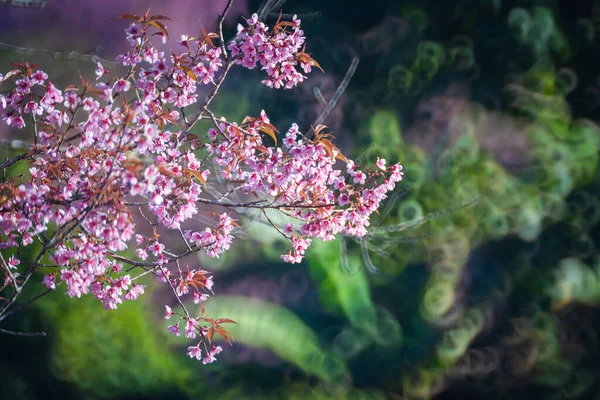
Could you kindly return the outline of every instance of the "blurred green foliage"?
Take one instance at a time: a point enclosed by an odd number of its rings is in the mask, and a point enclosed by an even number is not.
[[[307,254],[305,266],[311,278],[310,287],[294,301],[267,302],[267,293],[217,295],[205,304],[209,314],[239,322],[230,328],[238,344],[251,349],[265,349],[282,364],[270,365],[255,358],[229,363],[226,358],[207,368],[182,356],[188,341],[166,338],[152,303],[164,304],[162,296],[151,291],[143,299],[107,313],[91,299],[73,301],[55,296],[36,309],[50,337],[48,360],[55,376],[70,383],[73,393],[93,398],[164,396],[168,388],[178,388],[180,397],[310,399],[459,398],[591,398],[600,384],[597,378],[600,274],[597,245],[600,214],[599,131],[597,124],[599,45],[598,2],[568,3],[536,1],[464,0],[444,2],[422,1],[346,5],[347,15],[331,4],[289,4],[291,12],[323,11],[323,17],[305,25],[307,33],[322,35],[314,59],[341,78],[349,64],[348,46],[362,59],[342,102],[341,138],[346,132],[353,146],[343,153],[365,166],[380,157],[404,163],[404,180],[373,220],[369,236],[359,243],[348,237],[325,243],[316,241]],[[200,263],[218,272],[215,280],[254,284],[248,277],[280,274],[287,267],[278,261],[286,246],[276,231],[248,220],[247,240],[239,240],[236,249],[218,261],[200,258]],[[250,88],[246,98],[235,91],[245,84],[239,81],[215,101],[215,113],[239,120],[265,107],[273,121],[297,119],[307,103],[314,103],[311,90],[273,93]],[[13,395],[34,398],[23,381],[13,386]],[[343,18],[357,18],[352,22],[376,21],[360,30]],[[298,121],[307,127],[313,120]],[[224,350],[235,354],[236,346]]]
[[[122,304],[117,312],[106,311],[98,301],[90,297],[85,297],[76,302],[65,297],[54,297],[53,301],[39,302],[48,324],[59,321],[49,332],[52,343],[51,365],[56,376],[78,386],[83,393],[91,398],[114,398],[118,396],[129,395],[143,396],[163,391],[170,386],[186,389],[191,382],[192,370],[182,361],[180,356],[165,346],[166,330],[157,328],[158,322],[155,315],[148,312],[153,309],[146,299]]]

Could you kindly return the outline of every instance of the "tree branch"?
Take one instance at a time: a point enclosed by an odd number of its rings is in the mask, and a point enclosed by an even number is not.
[[[45,337],[47,333],[43,332],[17,332],[8,330],[1,328],[0,329],[0,333],[2,333],[14,336],[31,337]]]
[[[226,60],[228,59],[227,51],[225,43],[225,41],[223,33],[223,22],[225,18],[227,13],[231,7],[233,2],[233,0],[229,0],[223,12],[219,15],[217,23],[218,23],[219,36],[221,43],[221,48],[223,55]]]

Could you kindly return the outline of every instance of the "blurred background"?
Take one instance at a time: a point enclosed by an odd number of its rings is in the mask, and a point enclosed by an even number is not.
[[[235,346],[222,352],[219,362],[206,366],[185,356],[187,341],[167,336],[162,305],[174,302],[166,289],[149,279],[145,296],[110,312],[92,298],[72,300],[59,291],[5,322],[4,329],[48,332],[45,338],[0,337],[0,399],[534,399],[600,399],[600,261],[597,243],[600,231],[600,171],[598,167],[600,103],[600,1],[518,0],[369,0],[287,0],[282,12],[301,15],[308,50],[326,72],[314,71],[303,85],[288,91],[274,91],[260,85],[261,71],[234,70],[214,104],[214,113],[239,121],[264,109],[281,132],[295,121],[305,131],[324,110],[313,90],[317,86],[327,102],[333,97],[355,56],[360,60],[351,82],[326,120],[344,154],[362,164],[372,164],[377,156],[405,164],[404,180],[374,219],[369,241],[359,244],[347,239],[312,245],[302,265],[283,264],[278,256],[288,250],[271,229],[255,223],[245,223],[245,236],[221,259],[193,258],[189,263],[215,273],[215,295],[205,305],[211,315],[235,319]],[[143,13],[147,8],[172,18],[168,25],[173,49],[180,33],[200,34],[200,22],[211,30],[225,0],[170,1],[114,0],[49,0],[44,4],[33,1],[0,1],[0,71],[8,72],[10,60],[39,62],[59,87],[93,74],[92,56],[111,61],[125,47],[124,22],[114,18],[123,13]],[[236,0],[226,22],[226,36],[233,37],[236,23],[259,8],[260,0]],[[23,132],[13,132],[0,126],[1,159],[17,152],[9,144],[12,139],[26,140]],[[33,284],[23,299],[42,291]]]

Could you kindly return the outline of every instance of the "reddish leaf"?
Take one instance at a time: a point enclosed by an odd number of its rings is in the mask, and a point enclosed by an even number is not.
[[[161,22],[154,20],[153,20],[149,22],[149,26],[150,25],[156,28],[163,33],[168,37],[168,33],[167,29]]]
[[[238,323],[230,319],[226,318],[220,318],[215,321],[217,324],[226,323],[232,323],[236,324]]]
[[[304,63],[312,63],[312,65],[324,72],[320,65],[312,58],[311,58],[309,54],[305,52],[305,45],[301,52],[296,55],[296,59]]]
[[[171,18],[161,15],[156,15],[151,17],[150,16],[150,21],[161,20],[171,20]]]
[[[277,143],[276,132],[278,133],[277,129],[272,125],[270,124],[266,124],[267,123],[260,125],[259,130],[265,133],[271,137],[274,141],[276,145]]]
[[[226,329],[218,325],[214,327],[215,331],[222,337],[231,345],[232,343],[233,337],[230,332]]]
[[[185,72],[193,81],[198,82],[198,79],[194,73],[189,67],[182,66],[178,67]]]
[[[331,150],[335,150],[337,153],[336,158],[347,163],[349,161],[334,144],[330,141],[327,139],[323,138],[318,141],[321,143]]]
[[[213,33],[207,33],[202,24],[201,22],[200,24],[202,36],[202,43],[206,42],[207,43],[212,47],[214,48],[215,46],[212,41],[211,38],[219,38],[219,36],[217,34]]]
[[[177,120],[172,117],[169,113],[166,112],[162,114],[160,118],[171,123],[175,125],[179,125],[177,124]]]
[[[138,21],[142,20],[141,19],[138,15],[132,14],[123,14],[119,16],[118,15],[117,19],[130,19]]]
[[[201,140],[196,136],[193,134],[190,133],[186,134],[186,143],[188,143],[193,147],[191,148],[195,149],[195,146],[201,145]]]
[[[206,186],[206,182],[201,173],[198,172],[190,169],[186,169],[187,172],[196,178],[205,186]]]
[[[257,119],[249,116],[246,116],[242,122],[242,125],[246,125],[245,124],[254,122]]]
[[[326,143],[323,142],[325,141],[319,141],[324,147],[327,154],[330,158],[333,158],[333,152],[331,146]]]
[[[327,128],[327,126],[322,124],[320,124],[316,126],[318,127],[312,129],[315,135],[318,137],[323,129]]]

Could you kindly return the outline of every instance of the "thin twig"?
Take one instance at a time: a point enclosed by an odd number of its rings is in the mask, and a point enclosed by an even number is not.
[[[233,2],[233,0],[229,0],[223,12],[219,15],[218,20],[218,24],[219,36],[221,43],[221,48],[223,55],[226,60],[228,59],[227,51],[225,43],[225,41],[223,33],[223,22],[225,18],[227,13],[231,7]]]
[[[181,228],[178,229],[178,230],[181,236],[181,237],[186,245],[189,251],[192,251],[192,249],[189,243],[185,237],[185,236]]]
[[[318,204],[314,205],[292,204],[282,204],[277,205],[275,204],[263,205],[259,204],[268,201],[264,199],[251,202],[243,203],[225,203],[215,200],[200,198],[197,201],[200,203],[221,206],[231,208],[247,208],[270,209],[300,208],[319,208],[334,207],[337,205],[334,203]]]
[[[45,296],[54,290],[50,289],[47,289],[47,290],[29,300],[10,310],[3,314],[0,314],[0,321],[1,321],[13,314],[24,309],[25,308],[29,305],[36,301],[40,298]],[[21,285],[24,286],[25,282]]]
[[[188,319],[190,319],[189,313],[187,309],[182,301],[180,296],[177,295],[177,292],[168,276],[165,276],[165,280],[167,281],[173,292],[177,300],[184,311],[187,318]],[[181,270],[179,266],[179,262],[177,261],[176,262],[181,275]]]
[[[104,64],[114,66],[119,64],[119,63],[103,59],[95,55],[83,54],[73,51],[68,53],[64,52],[53,52],[48,50],[27,48],[11,45],[6,43],[0,42],[0,50],[10,51],[29,56],[33,56],[38,55],[50,57],[56,59],[89,61],[94,63],[101,62]]]
[[[186,124],[186,129],[184,133],[189,133],[189,131],[203,116],[208,106],[212,101],[216,95],[221,85],[228,73],[231,68],[234,64],[234,60],[230,60],[225,66],[225,68],[215,84],[214,88],[210,93],[196,114],[191,120],[190,122]]]
[[[320,11],[316,11],[311,13],[293,14],[287,14],[285,13],[279,14],[275,12],[270,12],[267,16],[268,19],[276,19],[280,17],[283,19],[289,20],[293,18],[294,14],[299,19],[303,20],[304,21],[308,21],[322,17],[322,12]]]
[[[314,93],[320,105],[324,107],[327,107],[327,102],[324,98],[319,88],[320,87],[315,86],[313,89],[313,93]]]
[[[33,337],[45,337],[47,333],[43,332],[17,332],[8,330],[1,328],[0,329],[0,333],[2,333],[14,336]]]
[[[317,126],[323,123],[328,116],[331,111],[335,106],[343,93],[356,70],[356,69],[360,60],[356,57],[354,57],[350,66],[344,78],[340,84],[334,95],[329,102],[327,106],[320,115],[315,122],[313,126]],[[311,138],[313,134],[312,130],[307,134],[307,138]]]
[[[268,1],[262,3],[257,12],[259,21],[264,22],[265,19],[267,15],[271,10],[276,0],[266,0]]]
[[[48,2],[44,0],[0,0],[0,4],[3,3],[7,3],[10,5],[18,7],[31,8],[44,8],[47,4]]]

